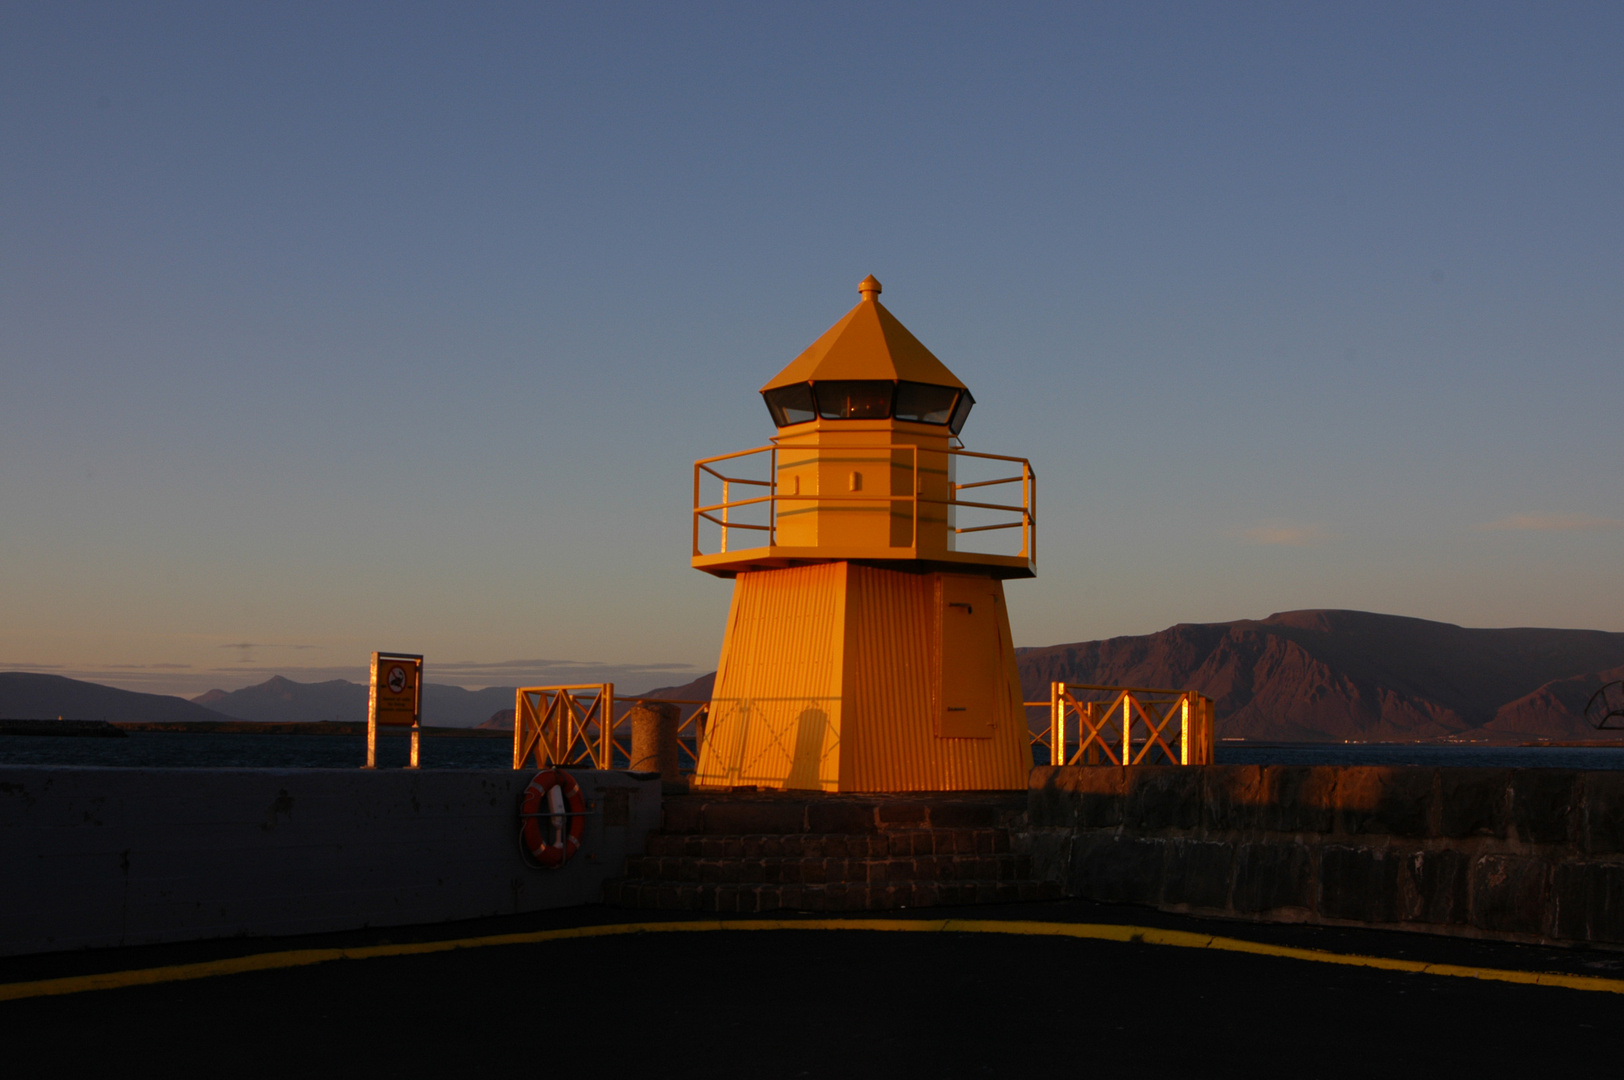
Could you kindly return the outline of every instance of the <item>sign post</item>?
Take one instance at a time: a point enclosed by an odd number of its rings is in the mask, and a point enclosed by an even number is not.
[[[409,768],[418,768],[420,763],[420,729],[422,694],[423,655],[375,652],[371,656],[371,671],[367,736],[366,768],[376,768],[376,750],[379,725],[410,727],[410,753]]]

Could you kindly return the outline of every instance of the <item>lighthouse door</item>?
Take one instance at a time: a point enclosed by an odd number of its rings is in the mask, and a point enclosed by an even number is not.
[[[938,693],[936,736],[947,738],[991,738],[998,719],[999,704],[1007,693],[1003,675],[996,586],[988,578],[938,574]]]

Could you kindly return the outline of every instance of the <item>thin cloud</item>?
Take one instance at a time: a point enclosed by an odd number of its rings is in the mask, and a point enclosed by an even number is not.
[[[225,649],[247,650],[259,648],[273,648],[302,650],[317,649],[318,645],[305,644],[253,643],[231,643],[221,644],[218,648]]]
[[[547,659],[530,659],[483,662],[471,661],[445,661],[438,664],[439,667],[453,669],[475,669],[488,670],[543,668],[590,668],[606,666],[602,662]]]
[[[221,644],[219,648],[227,650],[235,650],[237,654],[237,664],[246,664],[251,663],[256,659],[255,650],[265,649],[302,651],[315,649],[319,647],[311,644],[256,643],[243,642]]]
[[[1241,535],[1248,542],[1259,545],[1304,547],[1325,540],[1329,534],[1323,526],[1318,524],[1302,524],[1282,522],[1269,522],[1244,530]]]
[[[278,675],[303,684],[342,680],[365,685],[369,676],[364,664],[313,666],[264,662],[256,664],[229,664],[216,667],[193,667],[182,664],[134,664],[85,667],[57,664],[0,664],[0,670],[54,674],[140,692],[178,695],[189,698],[212,689],[235,690]],[[449,661],[437,663],[431,655],[428,660],[428,682],[474,689],[496,686],[544,685],[615,682],[618,695],[640,694],[653,687],[687,682],[709,668],[666,662],[616,664],[590,661]]]
[[[501,685],[541,685],[609,682],[642,688],[656,685],[686,682],[707,669],[688,664],[665,662],[630,663],[609,663],[592,661],[518,660],[484,662],[470,661],[433,662],[431,657],[428,667],[430,682],[447,682],[467,687]]]
[[[1595,531],[1624,529],[1624,520],[1598,517],[1584,514],[1518,514],[1491,522],[1479,524],[1474,527],[1476,531]]]
[[[648,671],[677,671],[694,670],[694,665],[677,663],[650,663],[627,665],[593,661],[534,659],[485,662],[469,661],[446,661],[437,663],[436,667],[442,670],[469,671],[546,670],[590,670],[628,667]]]

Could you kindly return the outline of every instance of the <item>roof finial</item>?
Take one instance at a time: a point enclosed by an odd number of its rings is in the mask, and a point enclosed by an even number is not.
[[[874,300],[882,291],[881,283],[872,275],[868,275],[859,285],[859,292],[863,300]]]

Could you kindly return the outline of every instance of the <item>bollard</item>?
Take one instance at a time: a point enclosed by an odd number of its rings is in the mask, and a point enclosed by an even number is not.
[[[632,731],[630,766],[631,771],[657,772],[663,781],[680,781],[678,751],[678,727],[681,713],[677,705],[664,702],[640,702],[628,713]]]

